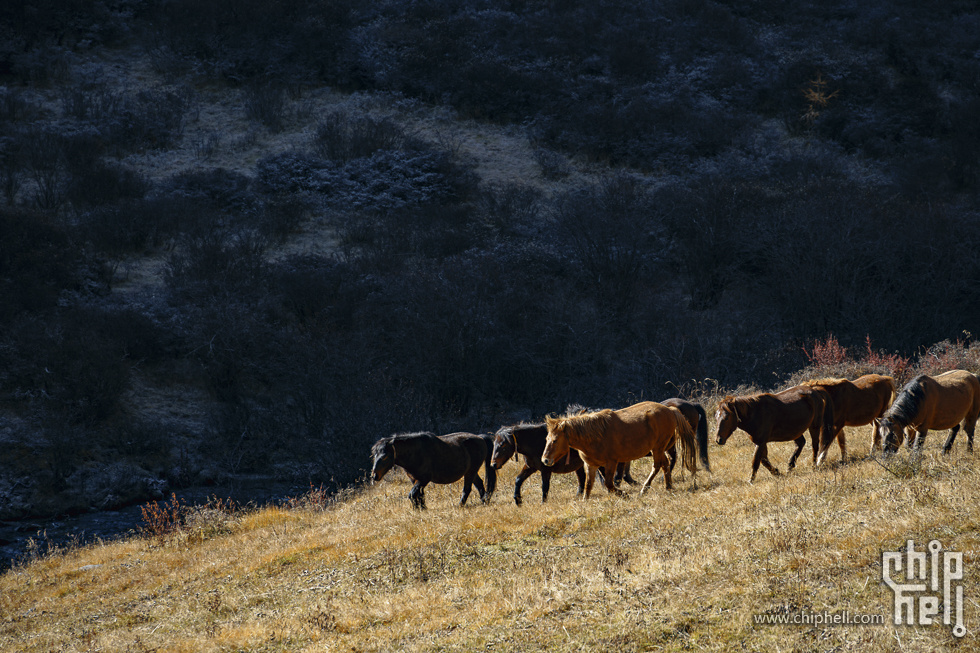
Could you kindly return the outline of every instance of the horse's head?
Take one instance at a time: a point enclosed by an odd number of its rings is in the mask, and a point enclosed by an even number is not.
[[[725,397],[719,404],[715,415],[717,430],[717,444],[723,445],[736,429],[738,425],[738,417],[732,402],[733,397]]]
[[[512,428],[506,427],[498,430],[495,435],[491,459],[491,464],[495,469],[499,469],[515,454],[516,448],[516,444]]]
[[[379,482],[385,475],[395,464],[395,449],[391,438],[382,438],[375,443],[372,448],[373,463],[371,477],[373,482]]]
[[[883,443],[883,451],[890,454],[895,453],[905,438],[905,430],[896,420],[891,417],[886,416],[879,419],[874,420],[874,441]]]
[[[569,455],[570,450],[568,436],[565,430],[567,427],[567,421],[563,418],[554,418],[550,416],[546,417],[547,433],[544,450],[540,461],[547,466],[552,466],[563,457]]]

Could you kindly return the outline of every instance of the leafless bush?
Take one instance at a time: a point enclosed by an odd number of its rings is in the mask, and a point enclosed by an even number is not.
[[[244,106],[246,114],[249,118],[258,122],[275,133],[282,130],[285,113],[286,99],[284,90],[282,86],[273,82],[255,82],[246,87],[244,94]]]
[[[553,150],[539,147],[534,149],[534,157],[544,177],[550,180],[560,180],[566,178],[571,174],[572,170],[564,155]]]
[[[323,118],[318,125],[312,144],[315,152],[320,156],[329,160],[344,163],[356,158],[366,157],[380,150],[391,150],[400,148],[406,139],[403,131],[391,119],[366,116],[353,117],[347,111],[335,111]]]
[[[57,212],[66,202],[71,187],[71,175],[65,149],[65,139],[60,135],[47,130],[33,129],[21,140],[23,153],[28,173],[33,183],[32,190],[32,204],[43,211]]]

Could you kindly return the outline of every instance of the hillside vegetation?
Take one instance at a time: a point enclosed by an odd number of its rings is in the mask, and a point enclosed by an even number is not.
[[[428,486],[428,511],[412,511],[407,496],[411,484],[397,468],[375,487],[358,487],[330,500],[315,491],[284,506],[234,511],[222,500],[197,510],[167,503],[158,506],[145,535],[66,551],[22,564],[0,576],[0,646],[6,651],[567,651],[934,651],[972,649],[978,618],[973,582],[967,580],[964,619],[970,632],[960,641],[945,626],[896,627],[891,624],[893,594],[881,581],[881,551],[897,551],[913,538],[919,547],[937,538],[946,550],[963,551],[968,580],[975,574],[980,533],[980,471],[961,443],[945,458],[932,440],[918,459],[903,452],[883,463],[867,458],[871,435],[864,429],[849,429],[850,448],[859,460],[840,466],[835,449],[829,465],[815,471],[808,460],[788,475],[747,482],[753,448],[743,434],[710,451],[713,473],[675,479],[675,491],[665,491],[661,480],[642,498],[621,499],[599,491],[587,502],[575,499],[574,475],[554,477],[548,503],[540,504],[539,475],[526,482],[522,508],[509,498],[516,469],[513,461],[502,468],[497,493],[489,506],[456,507],[460,486]],[[754,614],[843,613],[884,617],[885,625],[760,625]],[[772,447],[773,460],[784,471],[791,444]],[[167,516],[183,515],[180,529]]]
[[[659,3],[290,0],[265,1],[131,0],[104,3],[52,0],[0,7],[0,520],[104,509],[168,495],[175,488],[260,477],[341,489],[361,478],[371,442],[394,431],[480,431],[562,410],[568,403],[615,408],[640,399],[782,385],[828,343],[900,379],[971,349],[980,303],[977,196],[980,186],[980,68],[975,39],[980,23],[975,2],[802,3],[677,0]]]

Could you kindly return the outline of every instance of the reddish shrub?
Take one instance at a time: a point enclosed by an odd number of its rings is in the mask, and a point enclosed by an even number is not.
[[[810,364],[815,367],[827,367],[837,365],[848,360],[849,356],[847,349],[840,345],[834,334],[830,334],[822,342],[818,340],[813,341],[809,349],[804,345],[802,349]]]

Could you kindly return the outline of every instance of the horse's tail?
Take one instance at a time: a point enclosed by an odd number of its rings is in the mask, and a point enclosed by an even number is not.
[[[487,450],[484,463],[485,479],[486,503],[489,503],[495,490],[497,478],[497,473],[492,464],[493,450],[493,435],[489,439],[485,438],[487,445]]]
[[[822,422],[820,429],[820,435],[819,452],[815,462],[815,466],[820,466],[823,462],[826,456],[830,446],[834,442],[836,435],[836,429],[833,402],[829,394],[825,391],[821,391],[815,394],[818,404],[815,408]]]
[[[687,419],[679,409],[675,407],[668,407],[674,415],[677,426],[677,433],[680,444],[680,456],[682,465],[692,473],[692,478],[696,477],[697,467],[697,457],[698,445],[696,440],[694,431]]]
[[[695,404],[696,409],[699,417],[697,431],[697,446],[702,466],[705,470],[711,472],[710,467],[708,453],[708,429],[707,418],[705,410],[700,404]]]

